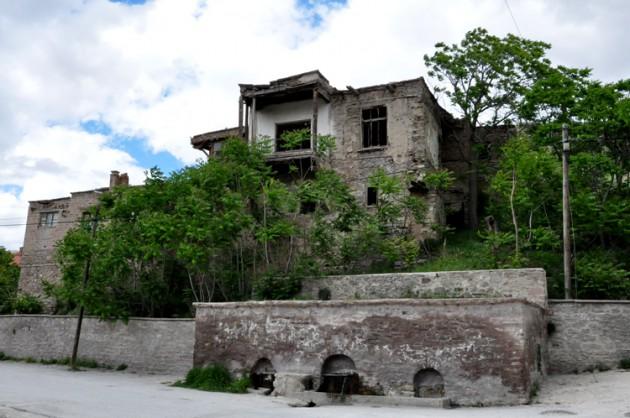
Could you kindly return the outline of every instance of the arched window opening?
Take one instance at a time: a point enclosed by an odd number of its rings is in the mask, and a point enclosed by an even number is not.
[[[321,383],[318,391],[332,394],[345,395],[350,395],[358,393],[360,384],[359,377],[354,363],[352,359],[344,355],[333,355],[326,359],[322,366],[321,373]]]
[[[269,390],[269,394],[274,388],[273,383],[275,379],[275,375],[276,371],[273,366],[270,360],[266,358],[262,358],[257,361],[252,369],[250,374],[251,384],[254,389],[265,388]]]
[[[441,374],[436,370],[432,368],[426,368],[428,369],[423,369],[416,373],[414,377],[414,396],[422,398],[437,398],[444,397],[445,393],[444,386],[444,381]]]

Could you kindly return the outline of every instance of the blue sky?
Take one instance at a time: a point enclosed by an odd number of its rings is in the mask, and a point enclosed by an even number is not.
[[[124,151],[131,155],[140,166],[147,169],[157,166],[165,173],[169,174],[184,167],[184,163],[176,158],[170,153],[163,151],[156,152],[150,149],[147,138],[141,137],[127,136],[114,132],[110,126],[102,121],[93,119],[85,121],[80,124],[82,130],[91,134],[99,134],[108,138],[108,145],[112,148]]]

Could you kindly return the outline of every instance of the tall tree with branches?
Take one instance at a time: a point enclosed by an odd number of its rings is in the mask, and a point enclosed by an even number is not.
[[[424,55],[424,62],[428,69],[428,75],[439,81],[434,91],[444,93],[453,106],[457,108],[469,126],[468,135],[460,140],[471,144],[470,156],[463,156],[467,161],[469,168],[469,217],[468,222],[471,228],[478,227],[478,150],[476,146],[479,142],[478,131],[480,124],[495,126],[512,122],[516,118],[521,99],[541,74],[547,72],[551,65],[545,54],[550,47],[547,43],[529,40],[510,34],[502,38],[489,34],[484,28],[477,28],[468,32],[460,43],[449,45],[440,42],[435,45],[436,51],[432,56]]]

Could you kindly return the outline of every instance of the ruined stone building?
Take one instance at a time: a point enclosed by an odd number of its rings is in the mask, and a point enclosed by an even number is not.
[[[389,175],[407,175],[412,177],[410,192],[421,196],[427,203],[428,210],[426,224],[444,223],[444,211],[441,198],[426,188],[422,179],[427,172],[441,167],[441,147],[444,118],[447,114],[438,104],[422,78],[359,88],[348,86],[342,90],[335,89],[319,71],[312,71],[272,81],[264,85],[241,84],[238,112],[239,122],[237,127],[197,135],[191,138],[191,145],[210,157],[219,152],[224,141],[231,137],[239,137],[251,143],[262,138],[270,138],[273,144],[273,151],[267,159],[279,175],[286,173],[289,164],[316,169],[319,162],[316,154],[318,135],[329,135],[335,137],[336,145],[329,162],[351,188],[356,197],[367,205],[376,204],[377,192],[368,185],[368,178],[381,166]],[[281,138],[284,132],[305,128],[310,130],[310,138],[288,150]],[[453,205],[462,204],[451,199]]]
[[[117,171],[112,171],[110,177],[110,186],[86,191],[72,192],[71,196],[45,200],[30,201],[27,217],[27,222],[21,260],[21,270],[19,282],[19,291],[25,293],[37,296],[43,296],[43,282],[56,283],[60,277],[59,269],[54,259],[56,243],[63,238],[68,231],[73,228],[87,216],[88,209],[97,203],[100,194],[118,185],[126,185],[130,182],[127,173],[121,174]]]
[[[424,225],[416,225],[414,232],[420,237],[426,237],[430,232],[428,225],[445,222],[445,212],[462,212],[465,205],[465,182],[460,179],[451,192],[439,196],[424,185],[423,178],[427,172],[445,166],[460,174],[465,172],[465,166],[461,164],[461,143],[456,148],[452,139],[460,127],[446,111],[439,106],[422,78],[359,88],[348,86],[342,90],[335,89],[319,71],[312,71],[272,81],[264,85],[241,84],[238,112],[238,126],[232,128],[196,135],[191,140],[192,146],[210,157],[217,154],[226,138],[237,137],[251,142],[270,137],[274,149],[267,159],[279,176],[288,175],[290,165],[298,165],[311,175],[322,161],[316,157],[318,135],[333,136],[337,146],[326,161],[348,184],[358,200],[369,206],[375,204],[378,197],[376,190],[368,186],[368,178],[381,166],[390,175],[408,175],[412,180],[409,192],[422,197],[427,204],[427,215]],[[99,194],[107,188],[72,193],[70,197],[30,202],[25,236],[20,284],[20,291],[41,296],[43,281],[55,282],[59,277],[59,271],[54,261],[54,245],[80,220],[86,210],[97,202]],[[296,146],[288,147],[281,141],[282,133],[307,128],[311,137]],[[127,175],[113,171],[109,187],[128,183]]]

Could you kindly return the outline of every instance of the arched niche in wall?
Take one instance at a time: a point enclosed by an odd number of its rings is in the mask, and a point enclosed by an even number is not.
[[[254,389],[265,388],[270,390],[270,391],[274,389],[273,383],[275,379],[275,375],[276,371],[273,365],[269,359],[265,358],[260,358],[255,364],[252,368],[250,374],[251,384]]]
[[[332,394],[349,395],[358,393],[360,382],[354,361],[348,356],[338,354],[328,357],[324,362],[321,371],[321,383],[318,391]]]
[[[432,368],[426,368],[417,372],[414,377],[414,396],[424,398],[437,398],[444,397],[445,395],[444,381],[442,375],[436,370]]]

